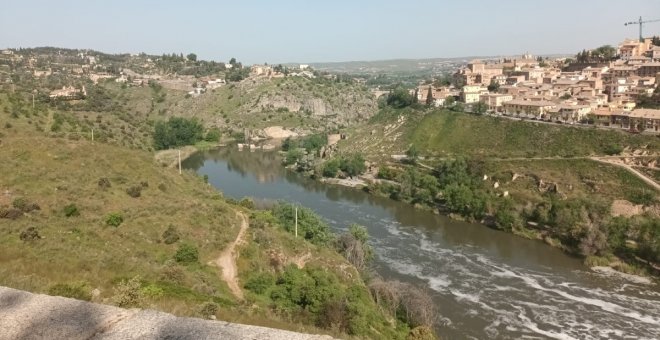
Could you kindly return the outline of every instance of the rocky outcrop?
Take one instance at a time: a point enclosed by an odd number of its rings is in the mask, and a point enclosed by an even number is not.
[[[152,310],[126,309],[65,298],[36,294],[4,287],[0,287],[0,340],[13,340],[28,339],[32,340],[51,339],[64,339],[75,340],[90,339],[97,340],[142,339],[222,339],[231,340],[235,339],[300,340],[331,340],[331,336],[312,335],[268,328],[217,321],[179,317],[169,314]]]

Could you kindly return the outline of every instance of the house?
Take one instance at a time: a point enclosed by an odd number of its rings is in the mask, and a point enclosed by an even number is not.
[[[615,127],[628,130],[638,131],[642,132],[643,131],[656,133],[660,132],[660,110],[654,109],[639,109],[631,111],[599,109],[594,112],[595,120],[597,124],[604,126]]]
[[[72,86],[63,86],[62,89],[54,90],[50,92],[49,96],[51,99],[70,100],[80,99],[87,95],[86,90],[84,86],[79,90]]]
[[[581,105],[564,103],[557,106],[558,107],[553,108],[548,111],[548,118],[554,121],[558,121],[566,123],[577,123],[583,120],[588,114],[592,112],[592,108],[588,105]]]
[[[35,78],[38,78],[44,76],[49,76],[52,74],[52,70],[50,69],[46,70],[34,70],[33,73]]]
[[[547,112],[551,109],[558,106],[554,102],[546,101],[529,101],[516,99],[509,101],[503,103],[503,109],[504,113],[521,117],[541,119],[545,118]]]
[[[299,66],[299,70],[303,71],[308,69],[309,67],[309,65],[305,64],[300,64]]]
[[[488,105],[488,111],[495,112],[501,112],[503,109],[503,103],[513,100],[513,96],[509,94],[501,94],[489,93],[480,95],[480,101]]]
[[[474,102],[479,102],[481,94],[487,94],[488,90],[484,87],[480,85],[465,85],[462,89],[460,96],[462,101],[467,104],[476,103]]]

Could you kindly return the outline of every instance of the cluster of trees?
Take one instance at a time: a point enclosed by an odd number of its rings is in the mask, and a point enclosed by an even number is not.
[[[519,204],[510,198],[500,196],[480,178],[484,172],[484,164],[478,161],[462,159],[444,161],[435,168],[432,175],[410,167],[403,170],[384,167],[379,170],[378,177],[396,181],[398,184],[384,183],[371,186],[370,190],[386,195],[394,199],[435,208],[440,207],[471,220],[479,221],[488,217],[497,228],[504,230],[521,230],[529,221],[559,240],[569,250],[585,256],[606,256],[613,253],[632,260],[636,258],[657,263],[660,259],[660,219],[647,215],[630,218],[612,218],[610,214],[610,202],[592,198],[577,198],[565,199],[550,190],[543,196],[543,200],[531,206]],[[654,193],[640,190],[627,194],[627,198],[635,204],[652,205],[656,199]],[[625,240],[634,241],[637,246],[629,247]]]
[[[402,339],[417,334],[425,334],[421,339],[435,339],[432,329],[437,319],[437,311],[428,292],[413,285],[394,281],[385,281],[378,277],[371,278],[366,285],[353,284],[343,279],[332,269],[309,263],[302,268],[293,264],[277,263],[278,270],[262,268],[252,271],[244,285],[248,292],[268,301],[277,314],[321,327],[360,337]],[[367,272],[374,257],[374,252],[368,241],[369,237],[366,227],[353,224],[342,234],[337,236],[331,233],[321,217],[305,207],[298,207],[298,236],[318,246],[331,248],[341,254],[359,270],[360,278]],[[294,233],[296,205],[281,202],[269,211],[255,212],[251,218],[251,227],[255,229],[255,242],[267,246],[270,233],[264,229],[267,225]]]
[[[418,103],[417,96],[413,95],[406,89],[401,87],[398,87],[390,93],[387,97],[386,101],[387,105],[394,108],[399,109],[411,106]]]
[[[194,144],[202,140],[204,136],[204,130],[203,126],[198,120],[179,117],[172,117],[167,121],[160,121],[155,124],[153,137],[154,141],[154,147],[158,150],[168,149],[170,148]]]
[[[617,54],[616,48],[609,45],[605,45],[589,51],[585,50],[578,53],[575,58],[578,63],[608,62],[616,58]]]
[[[290,137],[285,139],[282,145],[282,150],[286,152],[284,164],[290,165],[300,161],[305,154],[318,156],[322,148],[327,145],[328,142],[326,134],[314,134],[298,139],[294,139]]]
[[[365,160],[361,153],[356,153],[354,154],[346,155],[332,159],[324,163],[322,167],[322,176],[332,178],[337,177],[340,170],[347,176],[352,177],[362,174],[366,169]]]

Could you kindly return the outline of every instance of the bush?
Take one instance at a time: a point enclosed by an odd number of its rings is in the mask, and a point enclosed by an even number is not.
[[[241,199],[238,204],[243,207],[249,209],[254,209],[255,207],[254,201],[251,198],[245,197]]]
[[[206,317],[215,316],[219,309],[219,305],[212,301],[208,301],[203,303],[198,307],[198,311],[199,313],[202,317]]]
[[[172,117],[166,122],[157,122],[155,126],[154,137],[154,147],[159,150],[188,145],[192,145],[202,140],[203,134],[203,125],[195,119],[190,119],[179,117]]]
[[[76,205],[72,203],[63,207],[63,212],[66,217],[75,217],[80,215],[79,211]]]
[[[98,181],[98,186],[102,189],[107,189],[111,187],[111,184],[109,179],[107,178],[100,178]]]
[[[105,223],[109,226],[117,227],[122,224],[124,220],[122,214],[118,212],[113,212],[115,213],[111,213],[106,216]]]
[[[143,187],[139,185],[134,185],[136,186],[132,186],[126,189],[126,193],[131,197],[135,198],[139,198],[141,196],[141,192],[143,188]]]
[[[328,161],[323,165],[322,174],[325,177],[333,178],[336,177],[339,170],[340,162],[338,159],[333,159]]]
[[[205,141],[210,142],[218,142],[221,136],[221,133],[219,129],[215,128],[210,130],[209,130],[204,138]]]
[[[150,284],[146,286],[141,288],[141,294],[145,297],[151,299],[157,299],[163,296],[165,291],[161,288],[153,284]]]
[[[167,229],[163,232],[162,237],[165,244],[172,244],[177,242],[180,238],[180,236],[178,230],[173,225],[169,225]]]
[[[73,285],[63,283],[59,283],[52,286],[47,290],[49,295],[66,297],[80,300],[89,301],[93,298],[89,290],[85,284],[81,284]]]
[[[364,173],[366,167],[364,157],[360,154],[354,154],[342,158],[339,165],[339,168],[348,175],[352,177]]]
[[[310,209],[302,207],[298,207],[298,234],[308,241],[318,245],[328,245],[332,239],[332,235],[327,225],[321,218]],[[273,215],[286,230],[291,233],[295,233],[295,212],[296,206],[288,203],[280,203],[273,208],[272,211]]]
[[[35,227],[28,227],[28,228],[22,231],[19,236],[22,241],[26,242],[40,239],[41,237]]]
[[[604,152],[608,155],[617,155],[621,153],[622,153],[624,148],[622,146],[614,144],[609,144],[611,145],[608,145],[604,148]]]
[[[28,204],[28,200],[22,197],[17,197],[19,198],[14,199],[12,203],[12,206],[16,209],[23,211],[24,211]]]
[[[432,328],[425,326],[419,326],[417,327],[416,327],[411,330],[406,338],[406,340],[436,340],[437,338]]]
[[[339,238],[337,244],[338,251],[352,264],[359,270],[365,269],[369,262],[373,259],[374,255],[372,247],[367,243],[368,239],[368,233],[366,228],[356,224],[354,224],[349,227],[349,232],[342,234]]]
[[[21,210],[12,208],[0,208],[0,218],[15,220],[23,216],[23,212]]]
[[[141,287],[140,276],[136,276],[127,281],[125,280],[120,282],[115,289],[115,293],[112,298],[112,302],[117,306],[123,308],[140,307],[144,305],[144,296]]]
[[[397,174],[395,170],[389,167],[383,166],[384,167],[380,167],[377,174],[377,178],[388,180],[392,180],[396,179]]]
[[[269,288],[275,284],[275,277],[271,274],[267,272],[258,272],[251,275],[248,279],[244,285],[244,289],[245,288],[257,294],[262,294],[266,292]]]
[[[193,244],[185,243],[180,245],[177,251],[174,256],[174,258],[177,262],[186,264],[193,263],[197,262],[199,257],[198,250]]]

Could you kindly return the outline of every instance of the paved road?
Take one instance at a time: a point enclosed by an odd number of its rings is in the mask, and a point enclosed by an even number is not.
[[[0,340],[34,340],[57,339],[80,340],[114,340],[137,339],[148,340],[165,339],[198,340],[223,339],[230,340],[243,339],[276,340],[332,340],[329,336],[312,335],[268,328],[192,318],[177,317],[173,315],[152,310],[126,309],[65,298],[36,294],[4,287],[0,287]]]

